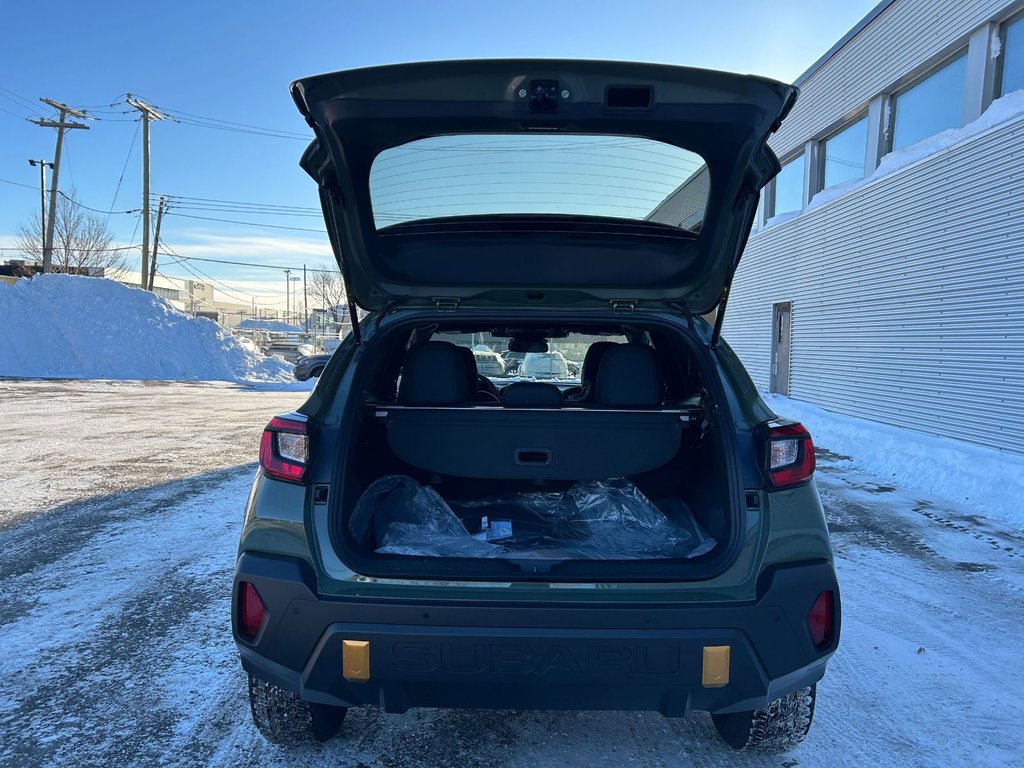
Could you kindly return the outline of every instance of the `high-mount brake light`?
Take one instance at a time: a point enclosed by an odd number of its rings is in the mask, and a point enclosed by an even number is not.
[[[798,423],[770,424],[767,434],[766,469],[772,487],[781,488],[800,484],[810,479],[815,469],[815,458],[813,442],[809,433],[803,425]]]
[[[305,417],[290,414],[273,418],[263,432],[260,448],[260,466],[267,476],[277,479],[298,483],[303,481],[309,462],[309,439]]]

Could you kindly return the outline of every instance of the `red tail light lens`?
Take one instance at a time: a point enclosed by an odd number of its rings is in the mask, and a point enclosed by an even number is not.
[[[240,635],[249,640],[254,640],[258,634],[263,622],[265,611],[265,607],[254,586],[248,582],[241,582],[238,607],[238,626]]]
[[[813,442],[809,433],[803,425],[798,423],[770,425],[767,435],[767,447],[766,468],[771,485],[775,488],[780,488],[800,484],[810,479],[815,469],[815,459]]]
[[[309,441],[306,419],[298,414],[274,417],[263,432],[260,448],[260,465],[265,474],[272,478],[299,483],[303,481],[309,462]]]
[[[833,594],[831,591],[824,591],[817,597],[808,614],[807,619],[808,628],[815,647],[819,649],[827,647],[832,643],[834,623]]]

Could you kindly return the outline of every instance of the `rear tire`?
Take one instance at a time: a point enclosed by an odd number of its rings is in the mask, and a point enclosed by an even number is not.
[[[274,744],[287,745],[326,741],[338,732],[347,712],[347,708],[302,701],[299,697],[273,684],[257,678],[249,674],[249,695],[252,718],[257,728],[266,739]]]
[[[764,754],[779,754],[789,751],[803,741],[811,727],[816,697],[816,684],[771,702],[766,708],[752,711],[724,714],[711,714],[717,731],[723,740],[736,750]]]

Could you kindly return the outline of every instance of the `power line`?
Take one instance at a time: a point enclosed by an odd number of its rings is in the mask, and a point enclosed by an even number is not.
[[[165,107],[159,108],[174,121],[182,124],[230,132],[241,133],[309,142],[313,137],[295,132],[227,120],[205,116]]]
[[[174,210],[189,210],[201,212],[239,214],[265,216],[279,216],[303,218],[322,218],[322,214],[318,213],[253,209],[237,207],[206,205],[192,205],[175,203]]]
[[[90,248],[89,251],[97,253],[104,252],[111,252],[131,250],[137,246],[132,245],[127,246],[112,247],[100,248]],[[18,247],[10,246],[8,247],[0,247],[0,251],[10,251],[25,252],[25,249]]]
[[[187,201],[204,202],[218,204],[246,206],[263,208],[286,209],[292,209],[306,211],[320,212],[321,208],[312,206],[296,206],[284,204],[270,203],[263,203],[213,198],[195,197],[165,193],[154,193],[161,194],[169,199],[181,201]]]
[[[29,121],[31,115],[23,115],[17,114],[9,110],[0,107],[0,112],[7,114],[16,118],[20,120]]]
[[[241,297],[246,302],[257,299],[264,298],[264,296],[252,294],[247,294],[241,291],[237,294],[232,293],[237,289],[231,288],[224,283],[199,269],[186,263],[186,257],[182,257],[172,248],[165,243],[165,247],[173,254],[172,257],[177,259],[177,263],[194,274],[199,273],[195,276],[200,276],[222,287],[225,293],[237,299]]]
[[[325,231],[322,229],[318,229],[259,223],[255,222],[234,220],[212,217],[199,216],[190,214],[177,213],[173,211],[168,211],[167,215],[187,218],[225,223],[230,223],[250,226],[299,231],[312,232],[321,234]]]
[[[28,188],[34,191],[36,190],[36,186],[17,182],[12,180],[4,179],[0,178],[0,182],[9,184]]]
[[[196,261],[237,266],[241,266],[270,269],[281,271],[285,269],[295,269],[295,264],[286,266],[284,265],[270,264],[247,262],[191,256],[167,253],[166,255],[173,256],[191,261]],[[338,275],[338,269],[321,269],[313,267],[309,267],[306,271],[315,272],[319,272]],[[162,249],[160,252],[165,253]]]
[[[110,206],[112,209],[116,201],[117,197],[122,184],[126,169],[131,157],[139,132],[141,125],[141,121],[136,121],[136,128],[120,174]],[[108,223],[109,221],[109,213],[108,215]]]
[[[7,94],[3,97],[16,104],[20,102],[25,105],[34,110],[36,109],[36,102],[33,101],[4,87],[0,86],[0,95]]]
[[[61,197],[77,206],[100,214],[104,214],[108,216],[112,214],[133,214],[138,213],[141,209],[117,210],[104,210],[91,207],[84,204],[70,197],[62,191],[58,191],[58,193]]]

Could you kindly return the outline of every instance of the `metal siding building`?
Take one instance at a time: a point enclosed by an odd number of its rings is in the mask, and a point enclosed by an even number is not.
[[[723,335],[745,363],[756,383],[834,411],[1024,454],[1024,114],[964,139],[786,220],[763,227],[751,236],[733,285]],[[967,81],[963,92],[963,125],[973,121],[998,94],[1000,35],[1023,4],[986,1],[891,0],[880,5],[799,81],[803,91],[792,113],[771,143],[783,162],[801,151],[806,159],[804,206],[821,187],[822,141],[844,123],[868,114],[865,176],[871,176],[891,137],[891,98],[951,55],[966,54]],[[784,346],[789,368],[772,379],[773,358]],[[764,199],[770,216],[773,196],[770,185]]]

